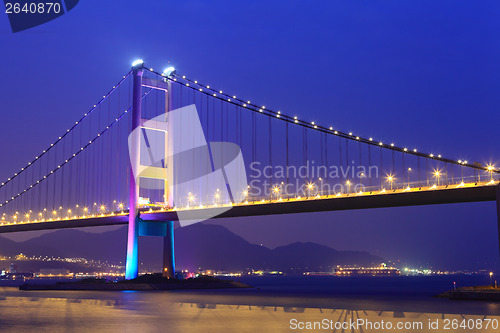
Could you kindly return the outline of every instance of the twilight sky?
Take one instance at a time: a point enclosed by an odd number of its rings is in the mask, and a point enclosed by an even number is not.
[[[264,105],[363,135],[471,161],[500,163],[499,133],[500,75],[500,3],[496,1],[374,1],[367,3],[340,1],[254,1],[250,2],[220,1],[104,1],[86,0],[79,3],[71,12],[47,24],[16,34],[11,33],[6,14],[0,14],[0,36],[2,72],[0,115],[0,179],[5,179],[22,166],[85,112],[129,69],[131,60],[142,57],[148,66],[161,70],[169,61],[182,74]],[[389,259],[399,259],[415,264],[457,268],[500,267],[495,203],[477,203],[434,206],[291,215],[218,221],[250,241],[273,247],[296,241],[313,241],[339,249],[366,250]],[[20,240],[33,234],[9,236]]]

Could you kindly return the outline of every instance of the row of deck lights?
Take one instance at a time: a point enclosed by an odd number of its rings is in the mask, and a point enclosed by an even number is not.
[[[277,184],[272,186],[270,196],[271,194],[271,201],[274,200],[281,201],[282,199],[280,195],[282,191],[283,181],[281,184]],[[436,183],[430,188],[434,189],[441,185],[440,180],[443,173],[439,170],[435,170],[433,173],[434,178],[436,179]],[[314,182],[310,182],[306,184],[306,188],[308,191],[308,197],[313,197],[313,192],[317,186]],[[397,178],[394,175],[390,174],[386,177],[386,182],[389,183],[391,192],[393,190],[393,186]],[[215,201],[213,206],[218,206],[221,195],[220,190],[217,190],[214,196]],[[347,190],[346,194],[351,194],[351,187],[352,183],[349,179],[345,183]],[[193,204],[195,203],[195,195],[189,192],[188,197],[189,202]],[[249,194],[249,189],[242,190],[243,197],[248,198]],[[406,191],[410,189],[410,183],[408,179],[407,187],[404,190]],[[254,203],[264,202],[266,200],[264,199],[254,201]],[[386,193],[386,190],[383,186],[380,193]],[[456,187],[461,187],[465,185],[463,181]],[[194,208],[196,205],[190,206],[188,204],[187,208]],[[314,197],[319,198],[321,194],[318,194]],[[198,207],[202,208],[204,207],[201,203]],[[318,182],[322,182],[322,178],[319,178]],[[341,193],[334,194],[337,196],[341,195]],[[300,200],[300,195],[295,198]],[[413,169],[410,168],[407,170],[411,171]],[[362,194],[361,191],[356,194]],[[244,204],[248,204],[247,200]],[[492,177],[491,182],[494,181]]]
[[[272,186],[270,196],[271,194],[271,200],[275,199],[277,200],[281,199],[280,195],[282,191],[282,187],[284,184],[284,182],[280,182],[282,183]],[[436,180],[436,184],[430,188],[435,188],[441,185],[440,181],[442,174],[442,170],[434,170],[432,175]],[[397,178],[393,174],[388,174],[386,178],[386,182],[390,184],[390,190],[393,190],[393,186]],[[311,197],[311,195],[317,185],[313,182],[306,183],[306,188],[308,191],[308,197]],[[218,188],[214,195],[214,206],[217,206],[220,202],[221,197],[221,193]],[[188,202],[194,206],[196,196],[190,192],[188,194]],[[408,173],[407,186],[405,190],[410,190],[410,179],[409,172],[411,172],[413,168],[408,168]],[[352,183],[349,179],[344,183],[347,187],[347,194],[350,194],[351,192],[350,188]],[[242,191],[243,197],[247,198],[249,194],[250,185],[248,188]],[[322,184],[323,182],[322,177],[317,180]],[[385,193],[385,188],[382,187],[381,193]],[[463,179],[459,186],[464,186]],[[490,182],[494,182],[492,175],[491,176]],[[187,208],[190,208],[190,205],[188,204]],[[204,206],[200,204],[200,208]]]
[[[77,204],[74,209],[69,209],[65,210],[66,216],[64,217],[63,207],[61,206],[57,209],[51,211],[51,212],[44,208],[42,212],[39,212],[36,216],[40,217],[40,221],[51,220],[49,221],[64,219],[68,219],[73,218],[73,219],[93,217],[98,216],[102,216],[107,214],[106,205],[99,205],[96,203],[94,203],[93,207],[90,211],[88,207],[81,207]],[[124,203],[117,203],[114,201],[120,213],[124,213]],[[31,210],[23,215],[29,219],[33,215],[33,211]],[[20,214],[21,213],[17,212],[13,215],[13,219],[16,220],[19,218]],[[6,213],[3,213],[2,220],[5,220],[6,216]],[[76,214],[80,208],[81,210],[81,215],[79,214],[74,215],[75,212]]]
[[[280,184],[272,187],[271,200],[273,194],[278,198],[281,193],[284,182]],[[214,195],[214,206],[220,205],[222,194],[218,188]],[[89,216],[95,216],[95,214],[88,215],[89,211],[88,207],[82,207],[82,216],[73,215],[73,218],[86,218]],[[196,198],[195,194],[190,192],[188,195],[188,203],[187,208],[189,208],[195,204]],[[388,174],[386,180],[390,185],[390,189],[393,190],[393,185],[396,179],[396,177],[392,174]],[[437,182],[436,186],[440,186],[441,170],[434,170],[433,175]],[[106,213],[106,205],[101,205],[97,208],[97,203],[94,203],[95,210],[102,214]],[[306,184],[306,187],[310,196],[315,187],[315,183],[311,182]],[[494,166],[488,166],[488,170],[490,174],[490,181],[493,182],[493,177],[492,170],[494,170]],[[45,216],[47,209],[44,210],[37,215],[43,220],[45,220]],[[62,215],[57,210],[53,210],[51,215],[55,218]],[[123,212],[124,204],[114,202],[118,209]],[[248,198],[250,186],[242,192],[243,196]],[[410,189],[410,178],[409,173],[413,170],[408,167],[408,180],[407,189]],[[351,181],[347,180],[345,184],[348,188],[347,193],[350,193]],[[67,209],[67,218],[71,218],[73,212],[72,209]],[[31,209],[29,212],[24,215],[28,220],[32,213]],[[18,219],[19,212],[17,212],[13,217],[14,221]],[[2,220],[5,220],[5,212],[2,217]],[[463,179],[462,182],[459,186],[464,186]],[[64,208],[60,205],[59,210],[60,211]],[[79,204],[74,207],[78,210]],[[321,183],[323,178],[318,178]],[[385,188],[381,189],[384,193]],[[93,208],[90,213],[94,210]]]
[[[58,210],[53,210],[49,219],[46,215],[47,209],[44,209],[43,212],[37,213],[41,220],[36,220],[32,222],[54,221],[68,219],[85,219],[91,217],[100,217],[117,215],[113,212],[107,214],[105,205],[98,206],[96,202],[93,207],[97,207],[94,213],[86,207],[81,207],[83,215],[73,215],[73,209],[67,209],[67,215],[64,219],[59,212],[64,209],[61,205]],[[283,183],[272,187],[271,200],[273,200],[273,195],[277,196],[274,200],[279,201],[283,200],[280,196]],[[188,195],[188,202],[187,209],[199,207],[204,208],[202,204],[195,206],[196,199],[196,195],[191,192]],[[214,195],[213,207],[221,206],[222,193],[218,188]],[[435,170],[433,175],[438,183],[429,188],[434,189],[440,186],[440,179],[442,174],[440,170]],[[317,186],[314,182],[310,182],[305,185],[308,191],[308,198],[312,198],[312,193]],[[390,190],[393,191],[393,185],[396,179],[395,175],[389,174],[386,178],[386,182],[390,184]],[[113,203],[116,204],[120,214],[124,214],[124,203]],[[351,194],[351,188],[352,182],[348,180],[344,183],[347,187],[347,195]],[[20,215],[18,211],[13,216],[14,223],[16,223]],[[248,198],[250,186],[241,193]],[[31,223],[29,219],[33,212],[31,210],[24,215]],[[265,199],[253,201],[253,204],[265,203]],[[6,220],[7,215],[3,212],[2,221]],[[405,191],[411,190],[409,181]],[[379,193],[386,193],[386,189],[383,187]],[[466,185],[462,182],[456,187],[462,187]],[[319,192],[314,198],[321,198]],[[333,196],[340,196],[343,195],[339,192]],[[80,206],[76,205],[74,210],[78,210]],[[180,207],[176,207],[171,209],[176,211]],[[302,199],[299,195],[295,199],[300,200]],[[360,190],[357,195],[363,194]],[[494,182],[493,177],[489,182]],[[246,200],[244,204],[250,204]],[[322,182],[321,178],[317,181]],[[150,212],[154,211],[150,208]]]

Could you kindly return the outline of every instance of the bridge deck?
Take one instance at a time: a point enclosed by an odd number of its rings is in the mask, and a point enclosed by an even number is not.
[[[276,200],[236,205],[229,210],[224,211],[228,207],[214,207],[183,210],[183,213],[188,215],[189,219],[201,219],[208,214],[212,216],[220,210],[221,213],[213,218],[225,218],[251,216],[316,212],[346,210],[424,205],[489,201],[496,201],[497,184],[486,184],[470,187],[442,187],[438,189],[428,189],[416,191],[390,190],[384,193],[376,192],[370,192],[359,195],[354,194],[339,196],[331,196],[316,198],[289,199],[278,202]],[[0,225],[0,233],[86,227],[119,225],[128,224],[128,214],[123,214],[41,222],[5,223]],[[177,211],[168,210],[143,212],[141,216],[144,220],[153,221],[178,221]]]

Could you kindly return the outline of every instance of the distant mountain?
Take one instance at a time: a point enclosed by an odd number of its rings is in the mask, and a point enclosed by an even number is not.
[[[307,270],[310,271],[325,271],[337,265],[357,265],[366,267],[375,264],[379,264],[385,261],[384,259],[371,255],[367,252],[353,251],[338,251],[329,247],[309,242],[300,242],[276,248],[270,252],[274,262],[280,270],[286,270],[291,269],[301,271]]]
[[[300,242],[272,249],[250,243],[221,226],[198,223],[194,225],[175,229],[175,247],[177,268],[195,270],[199,268],[206,269],[229,270],[242,270],[247,268],[260,269],[273,269],[288,272],[294,272],[307,270],[314,271],[322,271],[330,269],[337,265],[369,265],[382,263],[384,259],[365,252],[347,251],[338,251],[329,247],[309,242]],[[117,264],[125,262],[127,229],[124,227],[117,230],[100,233],[91,233],[72,229],[60,230],[22,242],[15,242],[0,236],[0,255],[11,256],[22,253],[28,256],[81,257],[89,259],[106,261]],[[141,267],[153,270],[160,270],[162,261],[163,241],[162,237],[140,237],[139,244],[139,252]]]

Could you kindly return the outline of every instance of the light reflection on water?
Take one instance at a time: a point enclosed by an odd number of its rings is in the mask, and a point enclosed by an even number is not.
[[[325,289],[325,293],[303,293],[277,292],[271,288],[209,291],[159,292],[111,292],[89,291],[21,291],[11,287],[0,287],[0,332],[22,331],[79,332],[158,332],[291,332],[290,319],[304,322],[328,319],[335,322],[362,319],[374,322],[420,321],[424,323],[437,319],[472,319],[487,318],[500,320],[500,303],[465,301],[452,301],[424,296],[411,295],[407,297],[403,293],[398,296],[334,294]],[[477,330],[463,329],[448,332],[495,332],[499,330]],[[433,330],[403,330],[398,332],[437,332]],[[378,330],[362,329],[363,332],[382,332]],[[343,330],[323,330],[330,332]],[[362,332],[359,328],[353,332]]]

